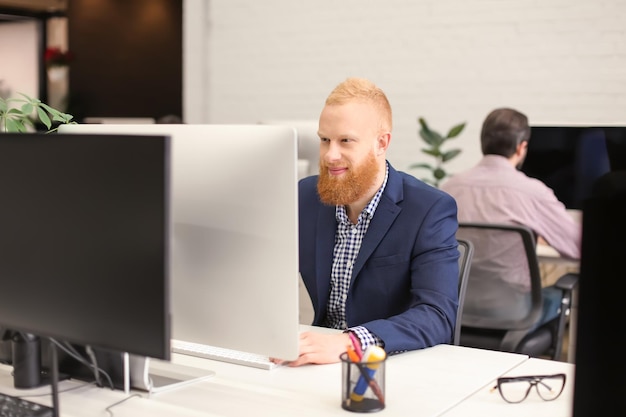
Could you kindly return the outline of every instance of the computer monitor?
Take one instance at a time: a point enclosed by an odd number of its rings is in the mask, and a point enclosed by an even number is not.
[[[164,359],[170,359],[169,262],[169,138],[164,135],[153,136],[22,133],[18,134],[2,133],[0,137],[0,271],[0,328],[76,344]]]
[[[296,133],[292,127],[264,125],[194,125],[190,124],[118,125],[77,125],[61,125],[59,131],[66,133],[111,133],[152,135],[159,134],[172,136],[171,242],[172,254],[171,291],[172,295],[172,333],[174,339],[254,353],[289,360],[297,358],[299,329],[298,310],[298,247]]]
[[[626,126],[582,125],[537,125],[531,127],[531,135],[526,158],[522,165],[521,170],[529,176],[540,180],[553,189],[557,198],[569,209],[582,209],[583,201],[589,197],[594,182],[601,176],[610,171],[610,165],[607,149],[607,141],[619,141],[626,140]]]

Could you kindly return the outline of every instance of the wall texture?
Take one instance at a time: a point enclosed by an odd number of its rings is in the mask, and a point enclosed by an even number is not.
[[[388,159],[399,169],[406,170],[411,163],[428,160],[419,150],[417,116],[424,116],[436,130],[445,131],[457,122],[468,121],[467,129],[452,145],[458,145],[465,150],[449,167],[457,171],[475,163],[480,157],[478,137],[483,118],[495,107],[510,106],[525,112],[533,123],[626,123],[626,28],[621,17],[626,13],[626,2],[619,0],[358,0],[297,2],[288,0],[184,0],[184,112],[187,121],[209,123],[252,123],[268,119],[317,119],[326,96],[335,85],[349,76],[363,76],[371,79],[386,91],[394,109],[394,133]],[[420,177],[421,171],[409,171]]]

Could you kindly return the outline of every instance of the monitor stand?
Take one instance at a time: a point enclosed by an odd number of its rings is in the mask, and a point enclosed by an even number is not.
[[[129,362],[130,386],[133,388],[146,391],[152,394],[157,393],[193,383],[205,380],[214,376],[215,372],[210,370],[178,364],[170,362],[141,356],[130,355]]]
[[[13,367],[13,371],[14,387],[18,389],[30,389],[52,384],[50,371],[54,369],[55,363],[51,363],[51,370],[43,369],[41,361],[41,338],[33,334],[22,332],[12,332],[11,337],[11,363]],[[58,366],[56,370],[57,373],[56,378],[61,381],[70,377],[64,374],[58,374]],[[50,353],[56,355],[56,350]]]

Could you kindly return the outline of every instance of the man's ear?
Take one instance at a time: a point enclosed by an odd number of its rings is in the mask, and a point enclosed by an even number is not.
[[[525,155],[527,151],[528,143],[528,141],[522,141],[521,143],[517,145],[516,152],[517,155],[521,157]]]
[[[389,146],[391,138],[391,134],[390,132],[386,132],[379,135],[377,141],[377,147],[376,152],[377,156],[384,154]]]

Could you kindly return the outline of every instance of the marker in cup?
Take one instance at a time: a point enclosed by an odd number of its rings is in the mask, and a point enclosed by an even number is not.
[[[384,382],[386,353],[381,347],[375,346],[370,346],[365,351],[360,361],[354,361],[355,355],[349,355],[351,346],[347,352],[343,353],[340,357],[342,364],[342,372],[343,380],[342,387],[342,407],[347,410],[359,412],[369,412],[383,410],[385,405],[384,396]]]

